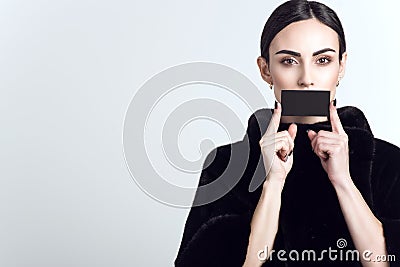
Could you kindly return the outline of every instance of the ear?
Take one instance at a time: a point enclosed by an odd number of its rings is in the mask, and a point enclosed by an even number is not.
[[[343,78],[345,74],[345,70],[347,59],[347,52],[345,52],[342,54],[342,58],[340,63],[339,72],[339,77],[342,78]]]
[[[263,80],[270,84],[273,84],[272,76],[271,75],[268,64],[267,63],[265,58],[261,56],[260,55],[257,59],[257,64],[259,68],[261,76]]]

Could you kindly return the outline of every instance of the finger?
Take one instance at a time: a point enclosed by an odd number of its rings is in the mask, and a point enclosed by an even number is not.
[[[272,135],[272,136],[269,137],[272,138],[270,137],[275,138],[286,137],[291,138],[288,131],[286,130],[282,130],[284,131],[277,132],[277,133]]]
[[[293,150],[294,146],[294,141],[290,135],[288,131],[282,131],[270,136],[268,136],[262,139],[261,145],[265,145],[264,146],[273,144],[277,142],[278,141],[282,140],[288,143],[289,149],[289,150]],[[276,151],[276,148],[275,149]]]
[[[277,133],[279,127],[281,116],[281,106],[279,102],[275,102],[277,103],[277,107],[274,109],[274,113],[273,113],[268,127],[265,133],[265,135],[270,135],[276,133]]]
[[[266,145],[270,145],[282,140],[288,143],[288,145],[291,149],[292,147],[293,149],[294,143],[290,136],[289,135],[288,133],[287,135],[283,135],[279,137],[276,137],[272,139],[269,139],[262,143],[265,143]]]
[[[318,135],[315,131],[311,130],[308,130],[308,136],[311,142],[311,145],[313,152],[315,147],[316,136]]]
[[[275,152],[279,152],[279,153],[292,150],[294,144],[290,137],[288,136],[281,136],[283,137],[273,139],[271,140],[267,140],[261,144],[261,148],[269,147],[273,147],[274,151]],[[285,154],[284,152],[283,155]]]
[[[327,160],[329,157],[330,151],[330,147],[331,145],[323,143],[320,143],[315,146],[314,153],[320,158],[324,160]]]
[[[321,143],[328,144],[333,144],[337,145],[341,144],[341,139],[337,138],[332,138],[321,136],[318,134],[312,141],[312,142],[314,146]]]
[[[341,136],[335,133],[320,130],[313,138],[311,141],[311,145],[313,152],[317,151],[318,147],[322,145],[325,146],[342,146],[346,144],[346,136]],[[326,152],[328,151],[324,151],[322,152]]]
[[[297,132],[297,125],[293,123],[289,126],[288,131],[289,134],[293,141],[295,139]]]
[[[283,161],[285,161],[285,159],[289,153],[290,151],[288,143],[284,140],[281,140],[275,143],[276,152],[276,155]]]
[[[273,143],[277,140],[281,138],[286,138],[291,140],[291,138],[288,132],[289,131],[282,131],[271,135],[265,135],[259,140],[260,145],[269,145]]]
[[[287,146],[290,147],[291,147],[291,144],[290,137],[284,136],[280,136],[282,137],[271,139],[265,140],[261,145],[262,149],[264,147],[273,146],[275,152],[279,151],[280,148],[275,145],[282,141],[287,143]]]
[[[318,136],[321,137],[325,137],[335,139],[340,139],[340,135],[339,135],[336,133],[329,131],[321,130],[319,131],[318,132]]]
[[[339,117],[337,111],[336,107],[332,104],[334,103],[332,101],[330,104],[330,120],[332,128],[332,132],[340,134],[344,134],[345,132],[342,125]]]
[[[316,132],[312,130],[308,130],[307,134],[308,132],[308,136],[310,140],[311,141],[315,140],[314,139],[317,135],[317,133]]]
[[[339,144],[339,143],[343,143],[346,146],[348,142],[348,137],[346,133],[340,134],[332,132],[320,130],[318,133],[318,137],[325,137],[334,140]]]
[[[290,137],[286,137],[288,138],[284,139],[284,142],[286,142],[286,146],[285,146],[277,152],[281,159],[287,158],[288,155],[293,151],[294,143],[291,139]]]
[[[275,138],[276,140],[283,137],[286,138],[287,138],[287,142],[289,143],[289,154],[294,148],[294,140],[296,136],[297,132],[297,125],[293,123],[288,127],[290,128],[286,131],[277,132],[279,133],[275,134]]]
[[[328,131],[320,130],[313,138],[312,142],[316,142],[318,139],[318,142],[323,141],[329,142],[330,143],[334,142],[335,143],[339,143],[342,141],[343,137],[344,136],[339,135],[339,134]]]
[[[278,138],[283,138],[281,137],[287,138],[288,141],[290,145],[290,149],[293,149],[294,145],[294,139],[296,135],[297,130],[297,126],[295,124],[291,129],[289,126],[289,129],[284,131],[278,132],[275,136],[276,140]]]

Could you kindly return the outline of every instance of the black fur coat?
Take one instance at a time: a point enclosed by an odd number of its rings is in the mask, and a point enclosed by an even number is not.
[[[238,182],[226,195],[207,205],[192,207],[187,219],[180,247],[175,262],[175,266],[242,266],[246,255],[252,215],[255,209],[262,190],[262,186],[249,193],[249,184],[252,179],[265,177],[265,172],[259,142],[267,127],[272,113],[271,109],[260,109],[250,117],[246,134],[243,140],[216,148],[207,156],[200,178],[199,185],[205,185],[224,176],[231,179],[239,174]],[[283,250],[287,253],[283,256],[287,261],[278,260],[276,254],[263,266],[361,266],[360,262],[349,255],[347,262],[344,256],[347,250],[355,249],[340,208],[336,193],[321,165],[319,158],[312,151],[306,130],[331,130],[330,122],[321,122],[309,125],[299,124],[295,143],[293,167],[288,175],[283,189],[278,231],[273,248],[276,252]],[[352,107],[344,107],[337,110],[344,128],[349,138],[349,153],[351,177],[372,211],[382,224],[388,253],[395,256],[396,261],[390,262],[390,266],[400,266],[400,148],[374,137],[364,115],[359,109]],[[316,250],[316,261],[304,261],[301,257],[302,250]],[[335,250],[336,260],[331,260],[326,253],[322,259],[320,252],[330,248]],[[297,250],[301,255],[289,257],[291,250]],[[279,130],[287,129],[289,124],[281,123]],[[339,247],[338,239],[348,243]],[[200,199],[198,191],[193,203]],[[339,251],[343,251],[341,261]],[[244,166],[245,171],[239,171]]]

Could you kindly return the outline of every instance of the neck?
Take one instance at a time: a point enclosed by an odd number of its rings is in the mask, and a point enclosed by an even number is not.
[[[327,117],[325,116],[282,116],[281,118],[281,122],[286,123],[290,123],[309,124],[315,124],[313,123],[328,121]]]

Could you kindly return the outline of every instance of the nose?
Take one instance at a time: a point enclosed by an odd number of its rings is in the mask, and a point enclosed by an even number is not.
[[[310,71],[307,67],[303,67],[302,71],[298,80],[298,86],[302,88],[308,88],[312,86],[314,86],[314,82],[311,75]]]

